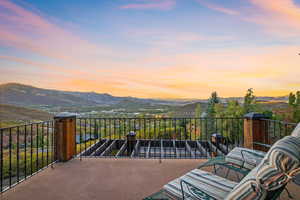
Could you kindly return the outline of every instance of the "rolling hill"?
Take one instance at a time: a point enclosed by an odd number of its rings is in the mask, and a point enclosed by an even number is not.
[[[174,101],[148,99],[129,97],[118,97],[103,93],[87,92],[75,92],[54,90],[44,89],[22,84],[14,83],[8,83],[0,85],[0,103],[21,106],[41,105],[60,106],[96,106],[115,105],[119,104],[123,102],[128,102],[146,104],[174,104]]]
[[[149,106],[158,105],[166,105],[183,106],[188,104],[192,104],[192,106],[187,106],[187,108],[192,107],[191,109],[193,109],[195,103],[207,104],[207,100],[201,99],[203,100],[186,100],[178,101],[180,100],[162,99],[149,99],[145,98],[125,97],[119,97],[104,93],[88,92],[76,92],[44,89],[22,84],[16,83],[8,83],[0,85],[0,104],[7,104],[21,106],[32,107],[41,106],[74,107],[97,106],[119,106],[123,107],[127,105],[145,105]],[[279,102],[286,102],[288,97],[286,95],[281,97],[257,97],[257,101],[264,102],[274,101]],[[237,100],[242,103],[244,98],[240,97],[232,97],[230,98],[221,98],[221,102],[225,103],[229,100]]]
[[[39,120],[43,121],[47,120],[52,119],[52,115],[46,112],[27,108],[10,105],[0,104],[0,121],[30,121]]]
[[[0,104],[7,104],[24,106],[35,105],[51,105],[56,106],[77,105],[92,105],[96,103],[61,91],[42,89],[31,86],[14,83],[9,83],[7,84],[0,85]]]

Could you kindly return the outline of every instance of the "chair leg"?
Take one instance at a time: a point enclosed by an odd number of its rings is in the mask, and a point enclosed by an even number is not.
[[[215,167],[215,174],[217,174],[217,172],[220,171],[218,170],[223,168],[221,166],[217,166],[219,167]]]
[[[285,188],[286,192],[287,192],[288,196],[290,199],[295,199],[293,197],[287,188]]]
[[[227,168],[227,172],[225,178],[227,179],[229,174],[230,170],[231,169]]]
[[[235,172],[236,176],[238,181],[240,181],[240,177],[238,173],[239,172]]]

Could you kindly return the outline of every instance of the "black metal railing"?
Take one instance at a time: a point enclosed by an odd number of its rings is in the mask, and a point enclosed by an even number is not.
[[[265,134],[265,137],[263,138],[263,142],[256,142],[255,144],[259,146],[264,146],[262,147],[270,148],[275,142],[284,137],[290,135],[297,125],[297,123],[291,123],[283,121],[277,120],[266,119],[262,119],[263,124],[262,128],[263,127],[262,133]]]
[[[207,157],[213,152],[221,154],[225,154],[231,149],[236,146],[241,146],[243,143],[243,118],[78,118],[76,125],[76,144],[77,153],[81,156],[107,156],[120,157],[127,156],[133,157],[168,158],[181,158],[179,157],[190,158]],[[129,154],[126,150],[129,144],[127,144],[126,137],[129,132],[134,132],[136,140],[133,151]],[[217,138],[218,142],[213,139],[214,135]]]
[[[46,167],[55,162],[54,155],[54,121],[47,121],[45,122],[33,123],[24,125],[0,129],[0,188],[1,192],[3,192],[38,172],[42,169]]]
[[[76,118],[76,155],[81,158],[83,157],[152,158],[207,158],[211,156],[225,155],[232,149],[237,146],[243,146],[244,138],[244,118]],[[5,191],[10,188],[45,168],[56,162],[55,138],[54,121],[48,121],[44,122],[34,123],[24,125],[0,129],[0,186],[1,192]],[[260,124],[261,130],[264,135],[265,141],[255,144],[267,148],[275,142],[283,137],[291,134],[297,124],[267,119],[263,119]]]

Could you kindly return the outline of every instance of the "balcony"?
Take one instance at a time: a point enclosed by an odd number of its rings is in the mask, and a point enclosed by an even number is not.
[[[2,194],[2,200],[11,200],[28,199],[37,200],[70,199],[74,200],[111,199],[142,199],[161,189],[163,185],[170,181],[195,168],[205,160],[187,159],[170,159],[162,160],[161,164],[158,159],[112,159],[114,158],[102,159],[89,158],[81,160],[75,159],[66,163],[59,163],[55,165],[54,169],[49,168]],[[299,187],[293,184],[289,186],[289,191],[294,195],[295,199],[300,199]],[[288,199],[285,192],[281,199]]]
[[[195,168],[201,163],[213,156],[226,155],[233,147],[245,145],[248,119],[238,118],[217,118],[213,119],[199,118],[165,118],[161,119],[139,118],[105,119],[101,118],[78,118],[69,126],[60,125],[57,120],[9,128],[1,129],[1,190],[3,199],[100,199],[142,199],[159,190],[168,182]],[[273,143],[280,138],[290,134],[296,124],[260,119],[260,131],[265,135],[253,142],[253,148],[265,150]],[[58,162],[60,144],[58,134],[63,129],[76,133],[70,150],[74,152],[73,159],[66,162]],[[293,183],[287,187],[296,199],[300,199],[300,193],[296,190],[300,187]],[[287,194],[283,193],[282,199],[287,199]],[[236,179],[235,175],[231,174],[230,179]],[[214,137],[217,132],[219,139]]]
[[[164,160],[160,163],[158,159],[118,159],[110,158],[104,159],[89,158],[81,160],[75,159],[66,163],[59,163],[54,166],[54,169],[49,168],[31,178],[8,191],[3,194],[3,197],[10,200],[29,199],[82,199],[142,199],[159,190],[164,184],[196,167],[201,161],[193,159],[183,160],[172,159]]]

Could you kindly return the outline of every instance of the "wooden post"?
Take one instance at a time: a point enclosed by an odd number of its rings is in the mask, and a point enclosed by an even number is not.
[[[266,119],[266,116],[262,114],[252,112],[254,113],[249,113],[244,116],[244,147],[247,148],[259,150],[263,151],[267,151],[268,149],[267,148],[257,144],[258,143],[264,144],[268,144],[269,143],[268,130],[267,121],[262,120],[262,119]]]
[[[73,158],[74,155],[76,155],[76,115],[70,114],[60,113],[62,114],[57,115],[54,117],[55,127],[55,156],[58,161],[60,161],[64,162],[69,160]]]

